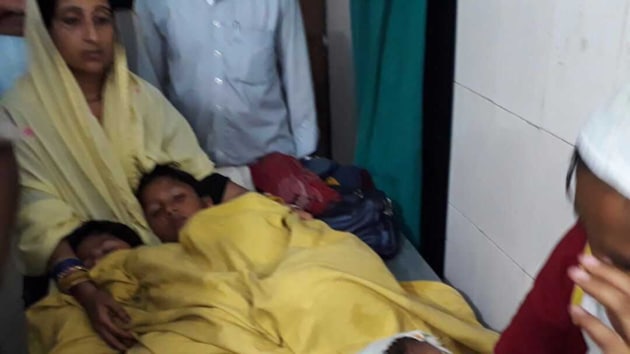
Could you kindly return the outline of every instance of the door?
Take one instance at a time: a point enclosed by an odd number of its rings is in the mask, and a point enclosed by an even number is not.
[[[309,50],[318,118],[318,123],[320,131],[320,139],[317,154],[326,157],[330,157],[331,153],[331,133],[330,112],[328,68],[328,62],[327,47],[325,43],[326,29],[326,9],[325,0],[300,0],[305,27],[306,36]]]

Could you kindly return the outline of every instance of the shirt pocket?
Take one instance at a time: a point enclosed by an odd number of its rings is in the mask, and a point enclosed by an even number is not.
[[[269,30],[247,29],[234,29],[229,48],[229,55],[226,59],[227,75],[232,79],[247,84],[255,85],[269,83],[277,74],[274,32]]]

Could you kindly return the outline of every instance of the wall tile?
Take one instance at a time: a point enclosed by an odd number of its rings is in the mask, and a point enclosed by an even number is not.
[[[532,279],[515,263],[497,247],[460,213],[451,206],[448,213],[446,263],[445,273],[447,281],[464,293],[473,303],[480,312],[484,321],[491,327],[497,330],[503,330],[508,324],[532,284]]]
[[[573,222],[573,211],[564,187],[564,180],[573,147],[499,108],[470,90],[456,85],[455,91],[450,191],[449,201],[518,263],[530,276],[534,276],[554,245]]]
[[[544,100],[544,90],[547,80],[547,74],[549,67],[549,50],[552,44],[551,27],[554,16],[554,1],[514,1],[492,0],[460,0],[458,6],[456,77],[457,82],[476,91],[482,95],[491,99],[499,105],[537,125],[541,123],[541,116]]]
[[[542,127],[567,141],[573,142],[585,120],[614,94],[618,85],[618,76],[622,67],[627,71],[630,66],[630,56],[622,57],[628,10],[628,1],[624,0],[599,1],[595,0],[557,0],[558,6],[553,27],[553,44],[550,55],[550,69],[548,74]],[[629,79],[626,71],[625,80]]]

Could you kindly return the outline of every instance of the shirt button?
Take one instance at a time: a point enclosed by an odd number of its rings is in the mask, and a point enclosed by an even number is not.
[[[208,5],[212,6],[215,5],[215,0],[207,0]]]
[[[220,22],[216,20],[215,20],[213,21],[212,22],[213,26],[217,28],[221,28],[222,26],[221,22]]]
[[[222,57],[222,55],[223,55],[221,51],[217,50],[214,50],[213,53],[214,56],[217,57]]]
[[[219,104],[215,105],[216,110],[219,112],[220,112],[224,111],[224,107],[221,105],[217,105]]]
[[[214,82],[218,85],[223,85],[224,81],[223,79],[217,77],[217,78],[214,79]]]

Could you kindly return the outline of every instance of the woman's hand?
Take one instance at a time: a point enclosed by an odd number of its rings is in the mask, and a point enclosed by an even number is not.
[[[295,207],[292,206],[291,208],[293,212],[297,214],[300,218],[302,220],[307,221],[314,220],[313,215],[306,211],[302,209]]]
[[[135,344],[135,339],[131,333],[121,328],[119,324],[129,323],[130,319],[128,315],[121,305],[116,302],[108,293],[99,289],[92,282],[87,282],[76,286],[70,292],[84,308],[87,313],[92,325],[94,329],[108,345],[117,350],[121,351],[125,351]]]
[[[569,276],[574,282],[606,308],[608,316],[614,328],[610,328],[578,306],[570,307],[570,313],[574,323],[584,330],[602,350],[606,354],[630,354],[630,276],[622,271],[591,256],[584,256],[579,259],[583,269],[574,267],[569,270]]]

